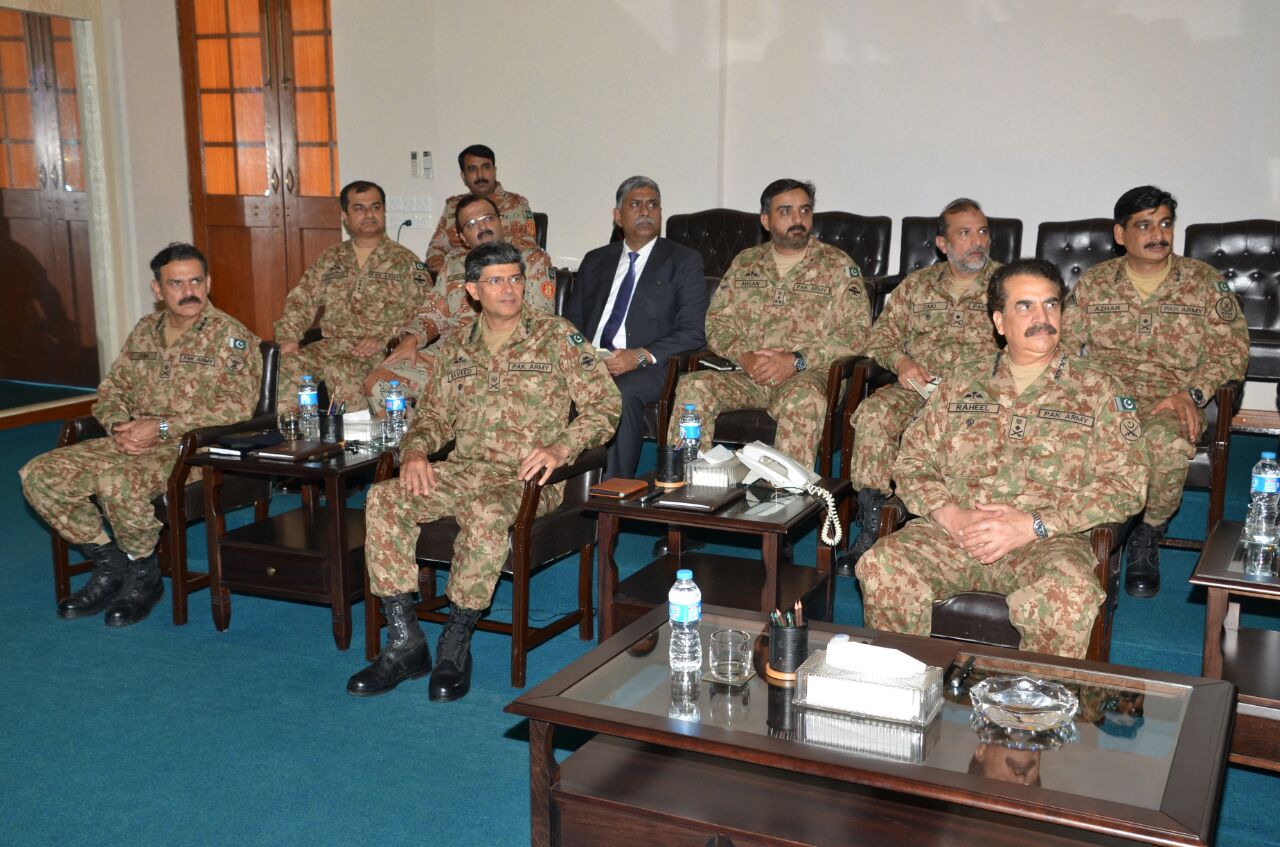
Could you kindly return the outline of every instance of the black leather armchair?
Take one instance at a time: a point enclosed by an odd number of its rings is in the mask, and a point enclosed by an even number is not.
[[[580,513],[591,486],[601,480],[608,452],[602,446],[583,452],[574,462],[554,471],[547,484],[566,481],[562,504],[541,517],[536,516],[542,485],[532,480],[525,482],[520,508],[510,531],[510,551],[502,571],[514,582],[511,623],[481,619],[477,629],[511,635],[511,679],[513,687],[525,686],[527,651],[577,624],[581,641],[593,638],[592,562],[596,536],[596,520]],[[419,565],[419,588],[422,599],[417,608],[418,619],[442,623],[447,620],[448,596],[436,595],[436,568],[447,568],[453,557],[454,544],[460,529],[455,519],[449,516],[422,526],[415,551]],[[535,570],[578,552],[578,607],[542,626],[531,626],[529,616],[530,579]],[[372,662],[379,651],[381,627],[386,624],[379,601],[372,594],[367,573],[365,579],[366,658]],[[380,458],[375,481],[390,479],[394,473],[394,460],[390,452]]]
[[[841,249],[856,261],[865,279],[876,279],[887,274],[891,238],[892,220],[885,216],[865,216],[839,211],[814,212],[813,221],[813,234],[821,241]]]
[[[535,229],[535,237],[537,245],[545,251],[547,240],[548,216],[546,213],[538,212],[532,212]]]
[[[258,431],[275,427],[279,352],[276,343],[263,341],[259,345],[264,367],[258,399],[252,419],[234,424],[201,428],[186,432],[180,441],[177,461],[169,477],[165,492],[153,501],[156,518],[165,524],[159,540],[157,554],[162,571],[171,577],[172,617],[174,625],[184,625],[188,618],[187,596],[191,592],[209,586],[208,573],[188,571],[186,533],[189,523],[203,518],[203,483],[190,481],[191,469],[189,461],[199,449],[230,433]],[[271,480],[263,478],[239,477],[228,473],[222,492],[222,512],[253,504],[257,521],[267,519],[271,493]],[[54,531],[52,537],[54,579],[56,600],[60,601],[70,595],[70,576],[91,571],[92,563],[85,561],[71,563],[69,544]],[[56,446],[61,447],[106,434],[100,423],[90,415],[64,421]]]
[[[1188,227],[1185,236],[1185,255],[1205,262],[1218,269],[1240,299],[1250,334],[1250,355],[1247,374],[1248,380],[1280,382],[1280,221],[1264,220],[1245,220],[1232,222],[1196,224]]]
[[[933,603],[931,636],[1019,649],[1020,635],[1010,622],[1005,595],[994,592],[972,591],[961,592]],[[1119,595],[1121,550],[1129,528],[1138,519],[1134,517],[1122,524],[1105,524],[1094,528],[1089,535],[1096,563],[1095,573],[1107,596],[1092,627],[1086,658],[1093,661],[1109,662],[1113,619]],[[897,530],[907,514],[900,500],[892,498],[881,511],[880,538]]]
[[[717,280],[723,276],[736,256],[746,248],[765,242],[766,234],[760,223],[760,214],[730,209],[718,208],[693,213],[673,215],[666,220],[666,238],[697,251],[703,256],[704,272],[707,277]]]
[[[1073,287],[1081,275],[1092,266],[1124,254],[1124,249],[1114,241],[1114,222],[1103,217],[1082,220],[1041,223],[1038,229],[1035,257],[1049,261],[1058,267],[1069,289]]]

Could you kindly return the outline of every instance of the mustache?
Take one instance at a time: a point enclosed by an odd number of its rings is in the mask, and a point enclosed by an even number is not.
[[[1039,334],[1058,335],[1058,330],[1048,323],[1038,323],[1027,328],[1024,333],[1024,337],[1032,337]]]
[[[800,234],[804,234],[808,232],[808,231],[803,225],[797,224],[791,227],[787,230],[787,234],[791,234],[793,233]]]
[[[641,216],[636,219],[636,225],[644,224],[655,225],[655,222],[653,218],[646,216]]]
[[[1156,241],[1148,242],[1143,246],[1148,249],[1153,248],[1160,248],[1162,249],[1170,246],[1170,242],[1166,240],[1158,240]]]
[[[491,236],[494,234],[492,229],[486,229],[481,231],[477,234],[477,238],[481,238]]]
[[[200,304],[204,301],[199,297],[195,295],[188,295],[179,301],[178,305]]]

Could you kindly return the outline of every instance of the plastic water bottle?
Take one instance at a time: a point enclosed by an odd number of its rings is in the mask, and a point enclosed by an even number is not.
[[[700,718],[699,704],[701,675],[697,670],[685,671],[673,671],[671,675],[671,698],[668,714],[669,718],[689,722],[699,722]]]
[[[694,404],[685,404],[678,420],[679,440],[677,446],[684,456],[684,467],[688,467],[691,463],[697,460],[700,444],[702,423],[701,418]]]
[[[305,440],[319,440],[318,387],[311,375],[303,375],[298,386],[299,426],[301,437]]]
[[[1276,523],[1277,495],[1280,491],[1280,464],[1277,464],[1275,452],[1262,452],[1260,460],[1253,466],[1251,480],[1251,500],[1245,526],[1244,541],[1270,546],[1276,542]]]
[[[671,633],[669,655],[670,668],[674,672],[699,671],[702,665],[702,649],[698,627],[701,617],[701,592],[693,580],[692,570],[680,568],[677,572],[677,578],[669,592],[669,616]]]
[[[406,396],[400,385],[398,380],[390,380],[387,389],[384,394],[384,403],[386,414],[386,421],[384,427],[384,439],[388,447],[397,445],[407,430],[406,413]]]

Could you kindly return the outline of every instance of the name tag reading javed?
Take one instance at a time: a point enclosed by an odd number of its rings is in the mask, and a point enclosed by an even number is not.
[[[1062,410],[1049,409],[1041,408],[1038,413],[1038,417],[1042,419],[1062,421],[1079,425],[1083,427],[1090,428],[1094,427],[1095,420],[1094,416],[1075,413]]]
[[[552,370],[552,364],[543,362],[520,362],[510,362],[508,366],[508,371],[525,372],[550,373]]]
[[[973,414],[988,414],[995,415],[999,413],[1000,408],[1000,404],[996,403],[977,403],[956,402],[948,404],[948,413]]]

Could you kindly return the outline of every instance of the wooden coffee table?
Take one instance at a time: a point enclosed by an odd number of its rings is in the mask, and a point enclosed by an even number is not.
[[[820,648],[838,631],[944,662],[975,657],[973,680],[992,675],[1029,675],[1061,682],[1076,691],[1082,704],[1075,741],[1036,753],[983,743],[971,725],[968,693],[949,694],[916,763],[853,753],[807,737],[790,689],[757,674],[737,689],[703,681],[693,696],[692,721],[667,716],[677,696],[667,664],[669,629],[664,608],[655,609],[507,707],[507,711],[529,718],[532,844],[632,847],[637,844],[836,845],[982,844],[986,847],[1083,844],[1211,844],[1225,769],[1235,689],[1227,682],[1030,654],[811,622],[809,648]],[[703,643],[715,629],[731,627],[762,634],[765,615],[704,606]],[[554,733],[559,726],[596,733],[561,764],[553,754]],[[764,634],[756,639],[756,669],[761,670]],[[939,659],[939,645],[951,650]]]
[[[319,461],[299,463],[199,454],[190,463],[203,469],[212,617],[219,632],[229,627],[231,612],[230,591],[235,591],[276,598],[322,603],[331,606],[334,642],[340,651],[350,646],[352,630],[351,604],[363,597],[364,512],[346,505],[348,481],[371,474],[379,459],[379,453],[341,453]],[[304,506],[227,532],[224,515],[217,509],[224,471],[242,475],[294,477],[304,484]],[[323,485],[325,505],[318,505],[315,489]]]
[[[747,489],[747,496],[713,513],[640,504],[638,497],[624,501],[592,498],[583,507],[598,515],[598,583],[601,642],[657,605],[664,605],[677,568],[692,568],[704,603],[764,611],[791,608],[798,599],[803,601],[806,614],[813,618],[830,617],[834,594],[833,566],[834,550],[819,541],[816,568],[781,563],[784,539],[825,516],[826,502],[812,495],[775,492],[758,486]],[[613,553],[622,520],[659,524],[667,528],[667,552],[621,582]],[[761,540],[762,558],[753,559],[683,551],[683,530],[693,527],[758,536]],[[851,483],[847,480],[823,478],[818,484],[832,494],[841,512],[841,526],[847,526]]]
[[[1280,602],[1280,577],[1260,578],[1246,577],[1238,551],[1243,525],[1234,521],[1220,521],[1210,535],[1189,581],[1207,588],[1206,617],[1202,672],[1205,677],[1229,680],[1238,687],[1237,719],[1232,744],[1231,761],[1280,771],[1280,631],[1239,627],[1240,606],[1230,598],[1246,596]]]

